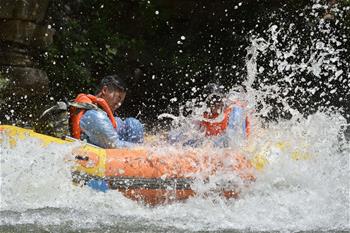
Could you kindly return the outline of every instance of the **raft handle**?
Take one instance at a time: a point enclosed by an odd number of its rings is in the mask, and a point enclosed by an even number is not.
[[[88,156],[84,156],[79,155],[75,156],[76,161],[77,160],[88,161],[89,159],[89,157]]]

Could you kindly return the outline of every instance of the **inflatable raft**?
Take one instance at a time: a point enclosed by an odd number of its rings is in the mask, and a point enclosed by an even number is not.
[[[177,150],[174,148],[167,150],[162,150],[158,148],[145,148],[141,147],[133,149],[103,149],[83,142],[72,151],[72,158],[76,161],[76,165],[72,172],[72,179],[75,184],[82,185],[87,185],[93,188],[101,191],[112,190],[117,190],[123,193],[126,197],[151,205],[166,203],[186,199],[196,194],[196,188],[193,187],[200,182],[205,183],[218,173],[230,175],[236,177],[240,184],[247,185],[255,179],[252,165],[244,156],[234,153],[229,150],[222,150],[217,154],[210,154],[203,149],[189,149]],[[13,147],[23,139],[27,137],[35,138],[41,141],[43,146],[53,143],[60,144],[65,144],[72,143],[74,140],[67,138],[65,140],[33,132],[32,130],[11,126],[2,125],[0,128],[1,140],[6,139]],[[228,198],[238,196],[240,187],[232,179],[223,185],[216,186],[214,191]]]

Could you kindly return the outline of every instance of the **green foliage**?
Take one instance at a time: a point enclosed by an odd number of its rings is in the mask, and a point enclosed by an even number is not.
[[[236,35],[227,27],[233,25],[240,33],[244,34],[249,30],[248,23],[243,23],[239,19],[245,17],[247,8],[235,14],[236,23],[231,21],[232,16],[226,16],[222,13],[218,16],[208,16],[209,12],[215,11],[217,7],[224,7],[233,12],[233,4],[204,3],[200,4],[181,2],[174,6],[170,5],[170,1],[122,1],[106,0],[76,1],[62,0],[52,2],[48,13],[49,17],[48,22],[56,31],[53,44],[41,58],[41,62],[47,72],[51,82],[52,96],[59,100],[64,97],[72,98],[79,92],[91,92],[101,76],[113,73],[117,73],[128,80],[131,91],[127,100],[132,99],[132,103],[125,103],[136,106],[130,110],[137,113],[142,103],[146,102],[147,107],[144,111],[160,111],[155,105],[168,106],[168,99],[176,96],[183,100],[187,99],[192,95],[190,85],[202,86],[210,80],[226,82],[231,85],[243,76],[244,55],[233,61],[234,56],[238,56],[240,50],[244,51],[243,45],[247,42],[247,38]],[[140,68],[142,73],[141,77],[135,77],[134,72],[136,68]],[[241,68],[233,72],[230,68],[233,62]],[[231,79],[223,79],[224,75],[234,75]],[[207,12],[201,9],[207,4]]]
[[[97,78],[107,74],[117,72],[123,68],[125,64],[125,55],[127,50],[139,47],[143,43],[126,34],[122,34],[118,31],[119,27],[118,23],[114,23],[115,12],[110,10],[122,7],[120,2],[108,1],[84,1],[76,5],[76,2],[64,1],[55,2],[50,6],[49,13],[51,17],[50,22],[56,30],[56,32],[53,45],[49,49],[47,53],[42,56],[42,62],[50,78],[53,90],[52,94],[58,98],[67,95],[71,98],[79,92],[86,91],[92,91],[94,85],[98,82]]]
[[[271,22],[270,14],[283,5],[284,9],[293,13],[311,2],[304,0],[276,1],[272,4],[268,1],[183,1],[157,0],[150,1],[90,0],[86,1],[74,0],[57,0],[51,2],[48,13],[48,22],[56,31],[53,43],[46,54],[42,55],[40,62],[43,69],[47,72],[51,82],[51,95],[57,100],[65,98],[72,99],[80,92],[93,92],[96,85],[101,77],[108,74],[116,73],[127,80],[130,88],[126,102],[121,111],[128,115],[136,115],[141,111],[144,116],[156,117],[161,111],[169,111],[168,107],[176,108],[178,103],[170,104],[168,100],[175,96],[181,102],[197,95],[190,90],[194,86],[200,87],[209,82],[219,82],[229,87],[243,81],[245,77],[245,56],[251,33],[266,29]],[[140,75],[133,74],[137,68],[142,71]],[[294,21],[293,16],[285,19],[285,21]],[[342,0],[342,4],[349,4],[348,0]],[[237,11],[235,7],[242,2]],[[346,22],[350,22],[348,14]],[[301,27],[305,25],[296,25]]]
[[[2,73],[0,71],[0,90],[5,89],[8,83],[8,81]]]

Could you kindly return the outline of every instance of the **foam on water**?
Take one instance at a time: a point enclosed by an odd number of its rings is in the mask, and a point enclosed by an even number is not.
[[[244,190],[240,200],[227,200],[214,195],[207,197],[195,197],[185,202],[151,208],[140,205],[127,199],[115,190],[106,193],[96,192],[89,189],[74,186],[71,182],[70,170],[72,164],[66,162],[74,145],[50,145],[45,148],[41,147],[38,141],[27,138],[11,150],[4,140],[1,145],[1,225],[33,224],[40,225],[69,225],[75,229],[120,225],[125,221],[143,225],[154,225],[165,228],[172,227],[182,230],[222,230],[226,229],[247,230],[289,230],[293,231],[308,230],[349,230],[349,159],[350,149],[348,144],[341,140],[339,133],[345,122],[341,116],[318,113],[298,123],[281,122],[271,127],[269,142],[287,140],[296,148],[305,143],[308,153],[312,154],[311,159],[295,161],[291,157],[291,150],[282,152],[277,150],[270,150],[270,163],[263,171],[257,173],[257,180],[251,187]],[[261,143],[266,143],[266,138],[261,136]],[[328,126],[332,121],[332,127]]]

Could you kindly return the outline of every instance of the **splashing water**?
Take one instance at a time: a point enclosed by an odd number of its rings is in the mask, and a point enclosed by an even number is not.
[[[227,200],[214,195],[208,197],[196,196],[185,202],[150,208],[135,203],[116,191],[96,192],[88,188],[74,186],[71,181],[71,164],[65,161],[70,155],[72,150],[76,145],[60,145],[52,144],[46,147],[41,147],[39,142],[29,137],[12,149],[6,140],[1,140],[1,171],[0,228],[9,230],[13,226],[17,229],[27,230],[70,231],[87,229],[98,232],[111,231],[125,232],[162,231],[184,232],[205,230],[220,231],[234,230],[239,231],[350,231],[349,165],[350,153],[350,146],[344,135],[344,129],[348,124],[341,109],[334,109],[325,104],[311,114],[306,114],[293,106],[296,97],[302,102],[310,101],[313,95],[303,95],[307,92],[316,94],[326,86],[324,97],[336,95],[332,90],[339,87],[332,83],[338,81],[347,85],[349,75],[340,68],[342,50],[339,37],[330,37],[326,42],[314,40],[306,55],[300,52],[300,46],[295,42],[301,39],[280,30],[294,27],[283,27],[276,23],[269,26],[266,32],[267,37],[259,36],[252,37],[246,56],[247,79],[243,85],[246,92],[233,87],[227,94],[233,98],[238,96],[248,102],[248,110],[258,109],[253,113],[254,123],[252,136],[244,150],[247,156],[252,158],[258,153],[264,154],[269,162],[263,170],[256,172],[257,181],[244,190],[240,198]],[[194,130],[191,121],[197,119],[203,109],[194,108],[194,115],[188,118],[181,115],[177,119],[177,126],[181,124],[191,136],[204,137]],[[281,105],[281,111],[290,113],[289,117],[267,122],[264,127],[259,123],[261,118],[269,118],[276,107],[271,103],[271,99]],[[321,86],[308,85],[310,77],[322,79]],[[260,64],[267,54],[273,54],[274,61]],[[316,25],[319,30],[327,29],[327,23],[323,21]],[[311,9],[315,11],[323,6],[317,1]],[[289,46],[281,47],[281,33]],[[301,154],[306,158],[294,159]],[[224,177],[217,176],[214,183]],[[207,189],[199,185],[198,189]],[[273,81],[278,76],[279,82]],[[276,147],[282,143],[284,147]],[[321,103],[328,103],[326,99]]]
[[[192,198],[186,202],[150,208],[139,205],[127,199],[118,192],[110,191],[106,193],[96,192],[89,189],[77,187],[72,184],[70,174],[71,164],[64,162],[65,155],[69,154],[74,146],[50,145],[46,148],[40,147],[38,141],[27,139],[11,150],[3,141],[1,151],[1,225],[33,225],[47,229],[68,229],[72,230],[83,229],[117,229],[123,231],[140,231],[145,228],[154,231],[158,229],[177,229],[177,231],[218,230],[232,229],[245,231],[274,230],[306,231],[311,230],[349,230],[349,158],[350,148],[348,144],[342,144],[338,138],[341,127],[345,120],[340,116],[329,116],[320,112],[298,123],[288,121],[279,123],[271,127],[274,133],[269,133],[269,140],[262,136],[255,144],[284,140],[288,140],[295,148],[302,143],[307,144],[307,151],[313,155],[311,159],[296,161],[290,158],[291,151],[274,151],[270,153],[271,160],[265,170],[257,173],[257,181],[237,200],[227,200],[216,196]],[[328,128],[329,121],[333,121],[333,126]]]

